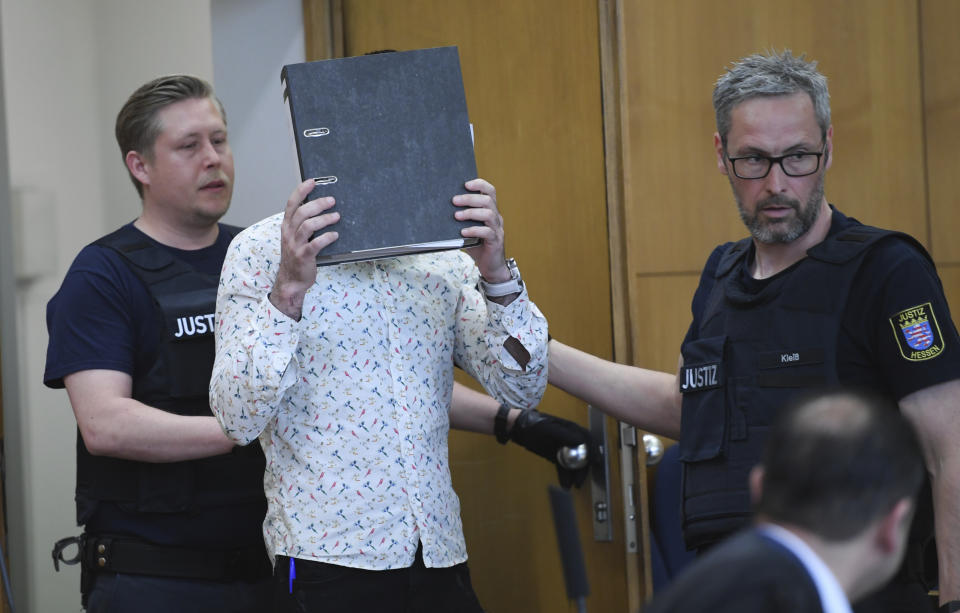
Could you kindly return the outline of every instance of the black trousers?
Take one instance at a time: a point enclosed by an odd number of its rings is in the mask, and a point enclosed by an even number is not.
[[[261,613],[268,611],[271,595],[271,580],[266,578],[258,582],[221,582],[192,579],[182,579],[126,574],[102,573],[96,576],[86,608],[87,613]]]
[[[359,569],[298,559],[295,560],[295,578],[290,582],[290,558],[278,555],[275,568],[273,611],[277,613],[381,613],[484,613],[472,587],[466,562],[447,568],[425,568],[419,547],[414,564],[408,568],[378,571]]]

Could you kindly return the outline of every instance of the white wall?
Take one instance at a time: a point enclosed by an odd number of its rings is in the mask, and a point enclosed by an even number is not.
[[[32,277],[16,282],[12,299],[6,282],[1,286],[4,330],[15,330],[16,338],[3,341],[4,375],[17,379],[4,385],[8,520],[15,603],[19,612],[79,611],[79,571],[73,566],[54,573],[49,555],[54,539],[76,533],[73,494],[75,475],[75,424],[65,392],[44,388],[42,378],[46,347],[45,304],[57,288],[72,259],[82,246],[138,215],[140,203],[122,164],[113,135],[115,115],[128,95],[140,84],[163,73],[188,72],[213,81],[227,110],[238,180],[228,222],[245,225],[282,209],[287,196],[299,179],[279,96],[279,67],[304,60],[301,0],[30,0],[0,0],[3,83],[10,183],[24,204],[43,215],[27,215],[27,226],[10,228],[10,235],[21,235],[28,246],[54,257],[29,267]],[[1,279],[11,278],[16,266],[5,244]],[[11,199],[2,196],[0,221],[10,218]]]
[[[4,424],[6,448],[9,543],[15,604],[19,612],[79,611],[79,570],[73,566],[54,573],[49,552],[55,539],[77,533],[73,496],[75,477],[75,424],[65,391],[47,389],[41,384],[47,344],[44,309],[77,252],[85,244],[139,215],[140,202],[123,166],[113,135],[115,115],[129,94],[142,83],[161,74],[184,72],[212,80],[227,111],[238,176],[233,205],[227,220],[242,226],[280,210],[299,179],[279,96],[279,70],[283,64],[304,60],[301,0],[0,0],[3,83],[10,184],[28,208],[27,222],[3,235],[21,235],[27,246],[52,258],[34,258],[30,278],[17,280],[11,300],[9,279],[17,267],[6,244],[0,259],[3,330],[15,330],[16,339],[2,339],[4,375],[17,379],[4,385]],[[0,193],[0,221],[11,218],[11,199]]]
[[[305,54],[301,0],[212,0],[213,54],[215,87],[228,115],[229,136],[234,153],[236,180],[231,208],[224,220],[243,226],[283,210],[288,196],[300,181],[298,165],[285,114],[287,110],[282,100],[279,76],[282,65],[304,61]]]
[[[44,218],[10,229],[10,235],[20,234],[29,246],[54,255],[50,264],[34,268],[32,278],[17,281],[12,301],[7,283],[1,286],[4,330],[16,330],[16,339],[3,339],[4,373],[17,379],[4,385],[4,398],[10,569],[18,612],[79,611],[79,570],[74,566],[55,574],[49,557],[54,539],[76,533],[73,493],[75,473],[74,441],[75,425],[65,391],[47,389],[41,385],[47,340],[44,316],[46,302],[57,288],[74,255],[85,244],[139,214],[139,201],[123,167],[112,133],[117,110],[135,86],[163,73],[188,72],[209,79],[214,78],[210,0],[0,0],[3,82],[10,182],[16,193],[25,193],[27,206],[44,211]],[[7,244],[0,262],[6,280],[16,267]],[[11,199],[0,193],[1,220],[11,218]],[[238,116],[231,116],[231,127],[239,126]],[[255,51],[246,36],[247,54]],[[290,187],[279,190],[283,200]]]
[[[144,82],[164,74],[189,73],[211,81],[213,74],[210,12],[210,0],[82,0],[82,4],[89,6],[94,18],[96,45],[94,50],[97,98],[96,126],[99,143],[97,159],[101,168],[100,181],[104,196],[100,231],[94,238],[136,218],[140,211],[140,201],[123,165],[114,135],[116,114],[129,95]],[[57,5],[64,4],[64,0],[42,0]],[[68,257],[72,259],[77,250],[72,250]]]
[[[47,392],[41,385],[45,331],[43,317],[45,301],[53,292],[71,253],[100,229],[103,196],[97,152],[101,138],[97,107],[94,13],[89,2],[14,2],[2,1],[2,33],[10,180],[14,189],[37,190],[53,214],[41,227],[12,229],[31,241],[44,241],[57,252],[53,271],[17,285],[16,310],[19,356],[4,355],[4,362],[15,358],[19,366],[20,407],[4,405],[6,414],[19,411],[19,420],[5,419],[9,484],[6,493],[8,500],[11,568],[16,608],[29,611],[80,610],[75,594],[80,575],[72,571],[55,578],[49,556],[53,538],[75,533],[72,509],[73,454],[74,428],[64,393]]]

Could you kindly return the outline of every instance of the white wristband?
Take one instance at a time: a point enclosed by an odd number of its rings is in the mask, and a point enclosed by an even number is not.
[[[517,279],[512,279],[506,282],[493,284],[487,283],[481,279],[480,284],[483,293],[488,297],[500,297],[509,295],[520,292],[522,288],[521,282]]]
[[[523,283],[514,258],[509,258],[506,263],[511,275],[511,279],[505,282],[499,283],[488,283],[481,277],[479,285],[486,297],[493,298],[506,296],[521,292],[523,287]]]

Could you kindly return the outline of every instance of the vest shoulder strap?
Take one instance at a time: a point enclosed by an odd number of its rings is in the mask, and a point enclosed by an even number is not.
[[[157,272],[175,264],[175,258],[145,238],[131,226],[127,225],[97,240],[93,244],[109,248],[115,251],[134,267],[149,274]]]
[[[844,264],[854,259],[874,246],[884,239],[893,238],[905,241],[915,248],[932,264],[932,258],[924,246],[913,237],[906,233],[864,225],[857,225],[836,233],[808,250],[807,255],[813,259],[832,264]],[[749,251],[751,239],[747,238],[730,244],[721,258],[716,270],[715,277],[720,278],[728,274]]]
[[[231,240],[245,228],[229,224],[220,223],[219,225],[221,231],[225,231],[231,239]]]
[[[94,242],[93,244],[109,248],[121,255],[139,277],[149,286],[159,283],[178,276],[194,272],[194,269],[144,237],[141,233],[130,226],[126,225]],[[232,240],[243,228],[227,224],[219,224],[220,229]]]
[[[717,266],[715,274],[715,278],[720,278],[726,276],[749,251],[752,238],[745,238],[736,242],[728,243],[728,247],[722,256]]]
[[[807,255],[812,258],[826,263],[842,265],[856,258],[885,239],[892,238],[905,241],[915,248],[932,264],[933,260],[923,245],[913,237],[903,232],[888,230],[866,225],[857,225],[836,233],[817,245],[808,250]]]

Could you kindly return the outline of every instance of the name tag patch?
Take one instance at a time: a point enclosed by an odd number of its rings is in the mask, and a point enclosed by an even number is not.
[[[824,363],[824,351],[820,348],[807,349],[773,351],[763,352],[758,355],[758,366],[762,369],[768,369],[817,364]]]
[[[902,357],[909,361],[925,361],[936,357],[944,351],[944,343],[938,323],[930,301],[901,311],[889,318],[890,323]]]
[[[682,368],[680,390],[682,393],[699,391],[717,388],[721,387],[720,362],[714,363],[688,366],[684,365]]]

